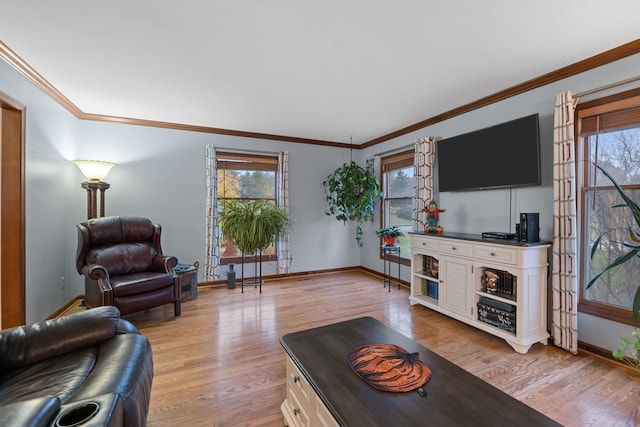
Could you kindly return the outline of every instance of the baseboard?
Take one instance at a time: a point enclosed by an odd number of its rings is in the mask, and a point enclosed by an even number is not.
[[[69,311],[76,311],[75,309],[80,303],[84,301],[84,295],[78,295],[70,300],[47,317],[45,320],[56,318],[65,315]]]
[[[578,340],[578,349],[585,351],[594,355],[608,360],[613,361],[621,365],[630,369],[634,369],[622,361],[615,359],[612,354],[612,351],[607,349],[603,348],[587,343]]]
[[[263,275],[262,278],[265,282],[286,279],[293,279],[301,277],[317,276],[341,272],[356,271],[361,271],[367,273],[375,273],[376,276],[382,277],[381,273],[377,273],[363,267],[357,266],[347,267],[333,269],[319,270],[291,273],[285,274]],[[211,287],[226,286],[226,280],[217,280],[211,281],[198,282],[198,286],[206,286]],[[237,275],[236,279],[240,279]]]

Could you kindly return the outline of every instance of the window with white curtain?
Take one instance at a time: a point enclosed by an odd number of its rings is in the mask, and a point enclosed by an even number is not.
[[[640,284],[640,260],[636,257],[606,273],[588,289],[584,289],[592,278],[628,249],[624,243],[629,241],[629,228],[639,230],[627,208],[613,208],[623,202],[610,180],[595,167],[594,162],[606,170],[636,203],[640,203],[640,93],[637,90],[581,104],[577,108],[578,124],[577,128],[579,153],[577,159],[581,165],[580,188],[581,285],[579,311],[620,322],[632,324],[631,307],[636,290]],[[591,251],[594,242],[605,230],[615,230],[602,238],[592,258]]]
[[[238,153],[216,152],[217,171],[218,211],[222,213],[226,202],[230,200],[263,200],[276,204],[276,179],[278,164],[278,157],[274,156]],[[219,242],[220,264],[237,263],[241,262],[241,253],[232,243],[220,235]],[[275,249],[272,244],[262,252],[262,261],[271,261],[276,259]]]
[[[414,150],[413,149],[381,158],[382,187],[383,195],[381,206],[381,214],[380,227],[396,226],[404,232],[404,236],[397,239],[396,244],[400,246],[403,263],[408,263],[410,258],[410,238],[408,233],[412,227],[414,187]]]

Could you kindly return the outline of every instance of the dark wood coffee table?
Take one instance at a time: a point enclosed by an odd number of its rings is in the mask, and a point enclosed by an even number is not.
[[[434,353],[411,339],[397,332],[371,317],[365,317],[285,335],[279,341],[339,425],[344,426],[489,426],[560,426],[558,423]],[[371,343],[385,343],[398,345],[409,352],[419,352],[419,358],[432,369],[432,377],[423,388],[427,395],[423,397],[416,391],[405,393],[395,393],[379,391],[370,386],[354,374],[347,362],[347,356],[354,348]]]

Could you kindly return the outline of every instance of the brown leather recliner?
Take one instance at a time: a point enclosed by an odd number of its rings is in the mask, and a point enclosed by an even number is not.
[[[123,315],[173,302],[175,316],[181,315],[181,300],[180,291],[173,268],[177,265],[177,257],[163,255],[160,242],[161,238],[161,226],[146,218],[122,216],[114,216],[91,219],[77,225],[78,232],[77,271],[85,277],[85,297],[87,305],[91,307],[111,305],[117,307]]]
[[[149,340],[141,334],[133,324],[121,318],[118,310],[114,307],[99,307],[65,316],[0,331],[0,426],[64,426],[79,425],[84,417],[94,416],[84,426],[114,426],[137,427],[145,426],[148,415],[154,371],[152,349]],[[85,411],[92,406],[98,410],[97,415]]]

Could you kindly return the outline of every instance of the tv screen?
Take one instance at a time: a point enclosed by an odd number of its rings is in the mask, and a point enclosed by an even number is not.
[[[540,185],[539,122],[538,113],[487,128],[437,141],[436,151],[439,191],[443,192]]]

